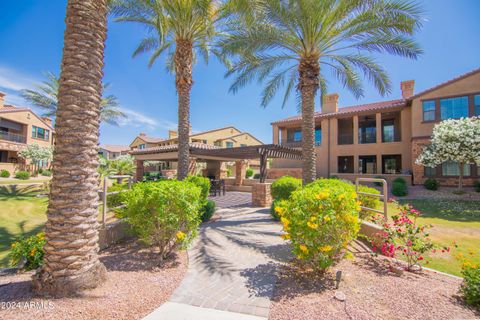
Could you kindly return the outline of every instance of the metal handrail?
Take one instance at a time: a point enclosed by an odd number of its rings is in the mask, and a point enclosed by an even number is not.
[[[366,210],[378,213],[384,215],[384,219],[387,220],[388,218],[388,212],[387,214],[388,206],[388,185],[386,180],[385,179],[375,178],[356,178],[355,183],[356,187],[357,199],[358,201],[359,195],[363,195],[371,197],[376,197],[382,199],[384,204],[383,209],[383,211],[377,210],[373,208],[371,208],[360,206],[361,210]],[[383,194],[373,194],[359,191],[359,183],[360,181],[367,182],[373,182],[382,183],[383,189]]]
[[[7,132],[4,132],[0,131],[0,139],[3,140],[7,140],[13,142],[22,143],[26,143],[26,136],[20,134],[16,134]]]

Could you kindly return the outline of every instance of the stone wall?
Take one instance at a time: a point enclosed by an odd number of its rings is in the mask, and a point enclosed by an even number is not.
[[[277,179],[283,176],[288,175],[297,178],[302,178],[302,169],[300,168],[271,168],[267,170],[267,179]]]
[[[252,185],[252,204],[253,206],[262,207],[268,207],[270,206],[272,202],[271,189],[271,183],[260,183]]]

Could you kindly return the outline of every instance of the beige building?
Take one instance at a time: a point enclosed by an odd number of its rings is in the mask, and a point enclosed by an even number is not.
[[[129,150],[130,152],[130,148],[129,146],[121,145],[100,145],[98,153],[106,159],[109,160],[114,160],[123,155],[128,155]]]
[[[54,129],[50,118],[41,117],[28,108],[21,108],[10,105],[5,105],[4,100],[5,94],[0,92],[0,170],[8,170],[12,175],[15,171],[22,170],[29,170],[28,161],[19,157],[18,152],[24,149],[28,144],[37,144],[41,146],[49,146],[53,145]],[[49,166],[46,163],[41,166]]]
[[[224,148],[245,147],[249,146],[262,145],[263,143],[248,132],[243,132],[232,126],[228,126],[222,128],[196,133],[190,135],[190,143],[199,146]],[[144,132],[139,134],[130,145],[131,150],[141,150],[156,147],[162,147],[178,145],[178,136],[177,131],[170,130],[167,138],[148,137]],[[171,176],[176,173],[177,165],[177,161],[160,161],[152,165],[145,165],[145,171],[161,171],[166,176]],[[255,160],[248,162],[250,166],[258,170],[259,162]],[[227,163],[222,166],[222,170],[226,172],[229,168],[231,172],[233,165]]]
[[[317,161],[317,175],[321,177],[336,176],[352,179],[359,176],[368,177],[383,176],[388,180],[400,176],[418,185],[429,177],[437,178],[443,185],[457,184],[458,168],[455,163],[446,163],[436,168],[426,168],[416,165],[415,161],[425,144],[428,144],[435,124],[445,119],[476,116],[480,116],[480,68],[419,93],[414,94],[414,80],[401,82],[402,97],[398,99],[340,108],[338,106],[339,94],[326,95],[323,105],[323,110],[315,114],[316,126],[315,132]],[[301,124],[300,115],[272,122],[273,134],[273,143],[294,147],[301,147]],[[272,178],[287,174],[301,177],[301,161],[275,159],[267,177]],[[472,165],[465,168],[466,185],[480,179],[479,167]]]

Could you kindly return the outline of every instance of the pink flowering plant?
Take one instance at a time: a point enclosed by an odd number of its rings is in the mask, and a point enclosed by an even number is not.
[[[378,253],[379,250],[385,256],[393,258],[400,254],[408,264],[406,270],[411,271],[415,268],[421,269],[420,261],[425,260],[425,255],[435,250],[435,246],[429,237],[428,231],[433,225],[417,225],[417,219],[421,213],[410,205],[402,205],[395,201],[391,201],[396,205],[399,210],[399,214],[391,217],[391,221],[382,221],[383,230],[376,235],[381,241],[373,242],[374,248],[374,252]],[[383,219],[383,216],[377,219]]]

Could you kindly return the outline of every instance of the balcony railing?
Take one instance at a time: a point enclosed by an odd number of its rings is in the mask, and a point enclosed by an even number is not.
[[[23,135],[0,131],[0,140],[5,140],[13,142],[22,143],[26,143],[26,137]]]
[[[282,144],[281,145],[288,147],[295,148],[301,148],[302,146],[302,141],[297,141],[293,142],[284,141],[280,143]],[[321,146],[321,142],[319,141],[315,141],[315,146]]]

